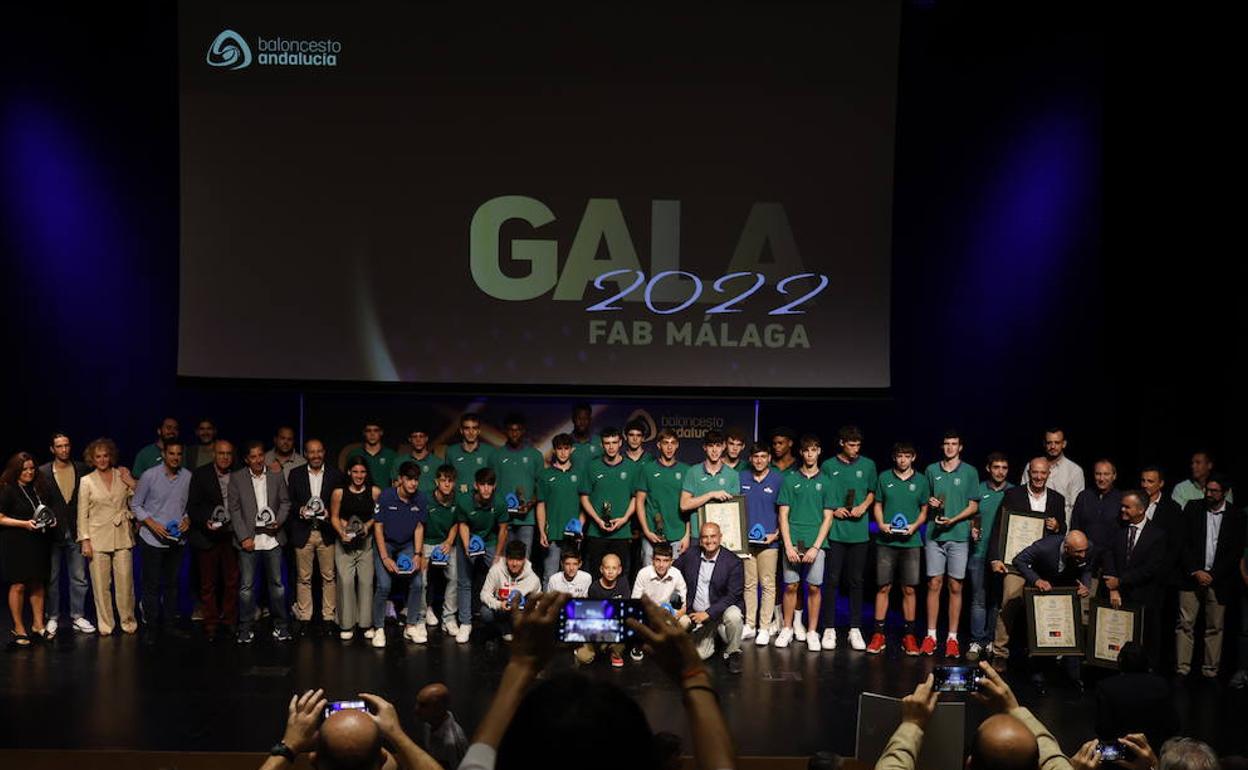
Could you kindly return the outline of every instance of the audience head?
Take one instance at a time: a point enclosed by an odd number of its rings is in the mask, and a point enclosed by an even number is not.
[[[808,761],[807,770],[839,770],[842,766],[843,762],[841,757],[837,753],[826,751],[820,751],[811,756]]]
[[[1039,748],[1035,737],[1029,728],[1017,718],[1007,713],[998,713],[984,720],[979,727],[972,740],[971,750],[966,762],[967,770],[1036,770],[1039,764]]]
[[[1209,745],[1196,739],[1180,737],[1169,739],[1163,744],[1159,753],[1157,770],[1219,770],[1219,761],[1215,753]]]
[[[632,770],[656,766],[654,737],[640,707],[625,691],[613,684],[594,681],[573,672],[553,676],[537,683],[525,696],[499,744],[496,767],[500,770],[534,767],[534,758],[549,754],[552,738],[558,742],[560,754],[566,757],[593,757],[594,770]],[[604,752],[603,731],[606,725],[610,725],[611,749]]]
[[[333,713],[323,722],[319,730],[315,760],[315,766],[322,770],[363,770],[381,767],[385,759],[382,747],[382,736],[375,721],[365,712],[354,709],[344,709]]]
[[[1124,644],[1118,655],[1119,671],[1123,673],[1145,673],[1149,671],[1149,663],[1148,658],[1142,646],[1138,642],[1131,641]]]
[[[416,698],[416,715],[422,721],[434,727],[442,723],[448,714],[451,700],[450,692],[446,685],[439,682],[427,684],[418,692]]]

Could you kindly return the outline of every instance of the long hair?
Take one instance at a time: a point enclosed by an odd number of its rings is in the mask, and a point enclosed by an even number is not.
[[[36,469],[35,478],[32,482],[33,487],[39,476],[35,459],[31,454],[23,451],[19,451],[12,456],[6,464],[2,473],[0,473],[0,488],[6,487],[17,483],[23,467],[28,460],[33,463]]]

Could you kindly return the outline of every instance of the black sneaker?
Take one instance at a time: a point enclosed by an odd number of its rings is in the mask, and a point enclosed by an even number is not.
[[[739,675],[742,673],[741,652],[737,651],[726,656],[726,665],[728,672],[735,675]]]
[[[289,630],[284,627],[278,627],[273,630],[273,637],[275,641],[284,642],[291,641],[293,638]]]
[[[249,644],[253,642],[255,637],[254,631],[248,629],[246,630],[240,630],[236,637],[236,642],[239,644]]]

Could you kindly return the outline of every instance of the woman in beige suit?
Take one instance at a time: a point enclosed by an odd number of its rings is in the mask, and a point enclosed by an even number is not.
[[[86,461],[96,469],[82,478],[78,503],[78,537],[83,555],[89,562],[99,632],[102,637],[111,634],[114,628],[113,596],[109,586],[113,589],[122,632],[134,633],[138,627],[134,610],[134,591],[132,565],[134,537],[129,501],[133,494],[136,483],[127,468],[116,468],[117,447],[110,439],[102,438],[91,442],[84,453]]]

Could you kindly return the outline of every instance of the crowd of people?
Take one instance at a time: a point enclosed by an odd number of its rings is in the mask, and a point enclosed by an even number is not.
[[[1043,454],[1028,460],[1015,486],[1009,457],[991,451],[981,474],[963,458],[963,441],[955,430],[944,433],[937,459],[920,472],[913,444],[896,442],[882,471],[863,452],[863,435],[852,425],[839,430],[834,446],[779,426],[753,445],[741,431],[704,433],[701,462],[687,465],[678,460],[679,438],[669,430],[650,437],[641,422],[593,431],[587,404],[572,411],[572,432],[555,435],[548,455],[529,443],[522,414],[505,417],[502,447],[484,442],[480,415],[461,415],[457,441],[435,453],[428,427],[417,425],[399,450],[384,444],[382,426],[374,422],[332,462],[323,441],[309,437],[298,451],[293,428],[279,427],[271,442],[226,442],[205,419],[186,442],[175,419],[167,417],[127,469],[109,438],[89,442],[79,462],[67,434],[54,434],[46,463],[23,451],[12,456],[0,477],[0,572],[7,584],[15,647],[56,635],[63,619],[79,634],[143,633],[149,643],[189,634],[179,612],[179,569],[191,554],[195,615],[210,638],[252,643],[260,617],[278,642],[314,631],[385,647],[387,617],[400,618],[404,640],[425,645],[439,628],[462,644],[477,636],[510,639],[510,604],[543,588],[591,598],[652,598],[689,630],[703,659],[719,654],[730,672],[739,672],[742,644],[879,653],[895,642],[906,654],[987,660],[999,671],[1027,653],[1019,630],[1025,588],[1074,587],[1088,601],[1144,607],[1142,644],[1155,670],[1165,656],[1182,675],[1192,666],[1197,616],[1205,614],[1201,674],[1218,677],[1226,612],[1246,594],[1245,515],[1234,507],[1230,483],[1204,451],[1191,456],[1192,475],[1168,493],[1160,467],[1143,468],[1136,488],[1118,489],[1118,469],[1110,459],[1097,460],[1087,488],[1083,469],[1066,456],[1063,430],[1046,431]],[[1007,559],[1000,511],[1026,511],[1044,519],[1044,536]],[[698,514],[706,504],[740,499],[747,531],[726,548],[719,525]],[[582,664],[601,656],[617,667],[640,650],[578,648]],[[863,628],[867,576],[876,585],[872,622]],[[850,606],[847,621],[838,625],[836,596],[843,590]],[[1247,651],[1241,650],[1232,685],[1244,686]],[[889,637],[890,608],[903,619],[898,637]],[[925,628],[917,626],[920,590],[924,594]],[[1168,644],[1161,631],[1173,622],[1176,636]],[[135,549],[141,575],[136,612]],[[61,580],[68,580],[68,607],[62,607]],[[964,623],[964,585],[970,594]]]

